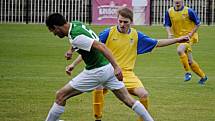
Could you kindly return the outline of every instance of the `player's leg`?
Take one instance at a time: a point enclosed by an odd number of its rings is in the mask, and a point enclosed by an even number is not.
[[[144,87],[142,83],[138,77],[137,77],[133,71],[123,71],[123,81],[125,85],[125,86],[128,90],[128,91],[130,94],[138,97],[140,102],[144,105],[147,110],[148,108],[148,92]],[[140,118],[139,116],[138,121],[143,121],[141,117]]]
[[[93,112],[95,119],[95,121],[101,121],[102,115],[104,104],[104,94],[108,93],[107,92],[107,90],[105,89],[102,88],[104,87],[100,87],[96,89],[93,91]]]
[[[207,79],[207,77],[196,61],[194,60],[192,56],[192,52],[188,52],[188,58],[190,66],[193,72],[197,74],[201,79],[199,80],[199,84],[204,84]]]
[[[180,44],[179,44],[177,48],[177,52],[180,58],[180,62],[181,62],[184,68],[185,72],[184,80],[187,81],[189,81],[191,78],[190,68],[188,60],[188,57],[186,53],[187,45],[189,43],[182,43]]]
[[[64,111],[64,107],[66,103],[66,100],[71,97],[82,93],[84,92],[91,91],[101,86],[100,82],[98,80],[99,72],[96,76],[97,73],[92,72],[91,70],[84,70],[78,75],[70,81],[70,82],[57,92],[56,100],[54,104],[50,110],[50,111],[47,117],[46,121],[56,121],[59,117]],[[98,69],[98,72],[100,68],[96,69],[93,70],[96,72]],[[102,71],[102,68],[101,69]]]
[[[144,119],[144,121],[153,121],[152,117],[150,115],[143,105],[138,101],[137,101],[133,98],[131,96],[128,92],[124,85],[123,81],[118,81],[114,74],[114,70],[112,66],[110,65],[106,67],[108,68],[103,69],[103,70],[105,73],[101,78],[103,82],[102,85],[104,88],[112,90],[112,91],[118,98],[119,99],[123,102],[129,107],[133,109],[136,113]]]
[[[129,93],[133,95],[138,97],[140,102],[144,105],[147,110],[149,105],[148,102],[149,104],[148,99],[148,91],[143,87],[137,87],[139,88],[129,89],[128,88]]]
[[[56,95],[56,99],[53,105],[50,110],[46,119],[46,121],[55,121],[59,120],[60,115],[64,112],[65,104],[66,104],[66,100],[73,96],[83,93],[71,87],[71,85],[69,83],[67,84],[62,88],[58,91],[57,91]]]
[[[146,109],[148,110],[149,104],[148,95],[148,91],[143,87],[137,87],[139,88],[128,89],[129,93],[133,95],[138,97],[141,104],[143,104]],[[139,120],[137,121],[143,121],[141,117],[137,119]]]
[[[131,108],[141,117],[142,117],[143,120],[144,118],[144,121],[153,121],[153,119],[144,106],[138,101],[131,97],[131,95],[130,95],[125,87],[123,87],[121,88],[116,90],[112,90],[113,92],[116,96],[116,97],[126,104],[127,106]]]

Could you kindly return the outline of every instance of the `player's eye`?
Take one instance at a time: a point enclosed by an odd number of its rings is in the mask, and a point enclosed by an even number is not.
[[[127,21],[119,20],[119,23],[123,23],[127,24],[129,22]]]

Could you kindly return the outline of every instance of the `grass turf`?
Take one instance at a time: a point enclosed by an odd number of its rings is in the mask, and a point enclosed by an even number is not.
[[[35,121],[44,120],[55,98],[55,92],[65,84],[72,78],[67,76],[64,71],[66,65],[72,61],[67,62],[64,58],[64,53],[68,48],[68,43],[67,39],[60,39],[49,33],[45,26],[37,24],[33,25],[19,24],[0,24],[0,104],[0,121]],[[183,82],[183,77],[184,73],[182,67],[179,62],[175,45],[162,48],[157,48],[151,53],[138,56],[135,68],[135,73],[143,82],[150,94],[150,112],[156,121],[177,121],[181,120],[186,121],[214,121],[215,117],[214,113],[215,111],[215,82],[214,71],[215,65],[215,50],[213,45],[215,44],[213,33],[214,27],[201,26],[199,30],[200,42],[193,46],[193,55],[195,59],[206,73],[209,79],[205,86],[201,86],[197,84],[199,79],[193,72],[193,77],[191,81],[187,82]],[[68,100],[65,112],[60,119],[67,121],[88,121],[93,120],[92,109],[92,93],[86,93]],[[104,110],[103,121],[134,121],[136,116],[134,113],[115,98],[112,93],[108,93],[105,98],[105,108]],[[159,26],[135,26],[137,29],[154,38],[166,38],[166,33],[163,27]],[[98,33],[108,26],[91,26],[93,30],[94,30]],[[85,65],[82,64],[74,70],[73,76],[77,75]]]

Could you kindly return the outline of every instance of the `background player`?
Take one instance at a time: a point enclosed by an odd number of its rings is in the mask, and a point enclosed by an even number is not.
[[[197,31],[200,25],[200,20],[194,10],[185,6],[184,5],[184,1],[182,0],[174,0],[174,7],[169,8],[165,15],[165,20],[164,25],[168,34],[168,38],[181,37],[179,36],[190,35],[188,36],[192,39],[188,42],[182,43],[177,44],[177,51],[180,58],[180,62],[181,62],[184,68],[185,72],[184,80],[187,81],[189,81],[190,80],[192,76],[191,75],[190,69],[200,77],[199,84],[205,84],[207,77],[198,64],[193,58],[192,53],[192,49],[191,47],[193,44],[198,42],[198,36]]]

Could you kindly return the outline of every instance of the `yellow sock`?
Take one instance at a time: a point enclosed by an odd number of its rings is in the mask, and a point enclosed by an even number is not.
[[[149,103],[148,98],[141,98],[139,101],[143,104],[146,109],[148,110],[148,108],[149,104],[147,103]],[[139,121],[145,121],[139,117],[138,120]]]
[[[188,71],[186,72],[190,71],[190,68],[187,55],[185,53],[181,55],[180,56],[180,61],[182,64],[185,70],[186,71]]]
[[[199,66],[198,63],[193,60],[193,62],[190,66],[193,72],[194,72],[199,76],[202,78],[205,77],[205,74]]]
[[[93,93],[93,113],[95,118],[97,119],[101,119],[102,117],[102,112],[103,108],[104,100],[103,90],[94,90]]]

